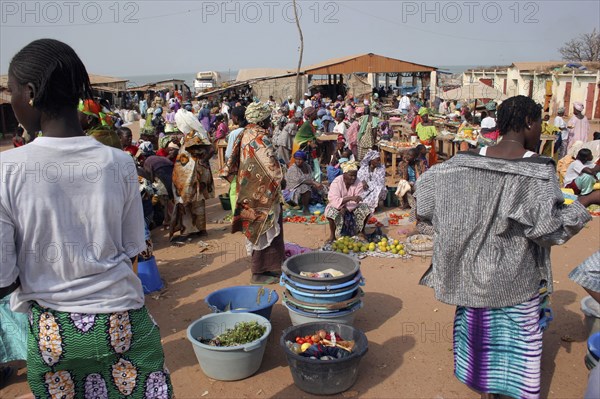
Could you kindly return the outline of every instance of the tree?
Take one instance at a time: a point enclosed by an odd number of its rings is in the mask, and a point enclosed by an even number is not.
[[[295,19],[300,38],[300,51],[298,64],[296,74],[296,85],[295,89],[296,93],[296,101],[298,104],[302,97],[300,91],[300,70],[302,61],[304,44],[303,39],[303,34],[301,29],[298,15],[296,5],[296,0],[293,0],[294,11]]]
[[[592,33],[582,34],[575,38],[565,43],[565,45],[558,50],[564,60],[577,62],[588,61],[600,61],[600,32],[597,32],[595,28]]]

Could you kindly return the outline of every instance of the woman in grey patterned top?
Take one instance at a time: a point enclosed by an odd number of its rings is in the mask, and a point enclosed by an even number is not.
[[[550,263],[550,246],[564,243],[583,228],[591,218],[585,207],[598,201],[598,193],[584,197],[566,207],[557,181],[554,162],[549,158],[539,157],[534,152],[541,134],[541,107],[528,97],[516,96],[503,102],[498,112],[498,126],[503,140],[493,147],[483,147],[479,153],[467,152],[458,154],[448,161],[429,170],[418,180],[415,194],[417,198],[416,213],[420,223],[430,223],[434,230],[434,251],[432,265],[420,282],[434,288],[437,300],[457,306],[454,329],[455,374],[459,380],[486,397],[497,395],[526,398],[539,398],[541,348],[547,292],[552,292],[552,277]]]

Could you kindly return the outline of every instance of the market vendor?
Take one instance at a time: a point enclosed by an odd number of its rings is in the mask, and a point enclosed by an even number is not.
[[[313,107],[310,106],[303,109],[304,122],[298,130],[294,138],[292,149],[292,154],[294,154],[300,150],[307,153],[307,163],[314,167],[316,163],[316,168],[313,169],[315,180],[320,180],[320,170],[318,161],[316,148],[317,148],[315,132],[315,128],[312,123],[317,119],[317,110]],[[293,158],[290,162],[290,167],[294,162]]]
[[[593,158],[591,150],[584,148],[577,153],[575,161],[570,164],[566,172],[564,180],[565,188],[569,188],[573,190],[576,195],[586,195],[592,192],[594,186],[600,178],[600,165],[597,165],[592,162]]]
[[[366,107],[364,109],[365,114],[360,118],[359,123],[360,127],[359,128],[357,140],[358,146],[358,160],[362,160],[368,151],[372,148],[376,141],[379,123],[379,119],[377,114],[371,114],[372,112],[370,108]]]
[[[429,154],[428,162],[430,168],[437,163],[437,153],[435,147],[435,138],[437,137],[438,133],[437,129],[433,123],[429,119],[429,110],[423,106],[419,111],[419,115],[423,120],[416,127],[416,132],[418,136],[421,143],[427,146],[431,147]]]
[[[329,189],[328,198],[328,204],[325,210],[325,215],[328,220],[330,229],[330,235],[327,242],[333,242],[336,237],[347,236],[353,236],[357,234],[364,234],[364,228],[371,211],[368,205],[363,202],[363,184],[357,179],[358,167],[358,162],[344,162],[341,166],[343,174],[335,178]]]
[[[303,214],[310,215],[309,206],[312,197],[322,197],[324,192],[324,186],[313,179],[311,166],[306,162],[307,158],[307,154],[302,151],[298,151],[293,155],[294,161],[291,167],[287,170],[285,177],[287,187],[284,191],[284,198],[295,205],[301,205],[303,209]]]
[[[372,149],[365,156],[361,162],[357,177],[363,184],[363,202],[367,204],[373,213],[378,206],[380,201],[384,200],[387,194],[385,178],[385,167],[381,163],[381,158],[379,152]]]
[[[473,122],[473,118],[472,114],[469,110],[465,110],[464,114],[463,115],[464,119],[460,125],[457,131],[458,134],[461,134],[464,130],[468,130],[468,129],[472,130],[474,127]],[[469,143],[462,141],[460,144],[460,150],[463,151],[467,151],[469,148]]]
[[[418,147],[409,149],[404,156],[399,166],[399,172],[400,180],[395,194],[401,200],[401,209],[414,209],[415,201],[413,194],[415,191],[415,183],[426,170],[424,163],[419,158],[419,145]]]

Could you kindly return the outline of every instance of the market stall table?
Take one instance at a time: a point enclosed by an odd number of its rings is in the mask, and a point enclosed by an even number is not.
[[[406,142],[396,142],[398,141],[391,142],[382,140],[378,144],[380,150],[381,162],[385,168],[386,162],[385,163],[386,158],[385,153],[387,152],[391,154],[392,159],[392,163],[391,180],[395,182],[395,178],[397,166],[397,156],[401,155],[412,148],[416,148],[418,143],[413,144]],[[395,145],[391,143],[399,143]]]
[[[554,157],[556,136],[552,135],[543,135],[541,136],[540,137],[540,141],[541,141],[539,149],[539,154],[542,154],[545,146],[548,142],[550,142],[551,150],[550,157]]]

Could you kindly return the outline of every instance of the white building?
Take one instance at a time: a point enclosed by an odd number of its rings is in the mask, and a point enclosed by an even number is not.
[[[510,96],[519,95],[528,96],[544,106],[544,112],[555,114],[557,109],[564,106],[567,115],[572,113],[572,103],[581,102],[585,107],[584,112],[588,119],[600,119],[600,63],[583,63],[585,70],[566,67],[564,61],[551,61],[549,62],[516,62],[509,66],[503,66],[481,69],[472,69],[463,73],[463,84],[478,81],[492,86]]]

